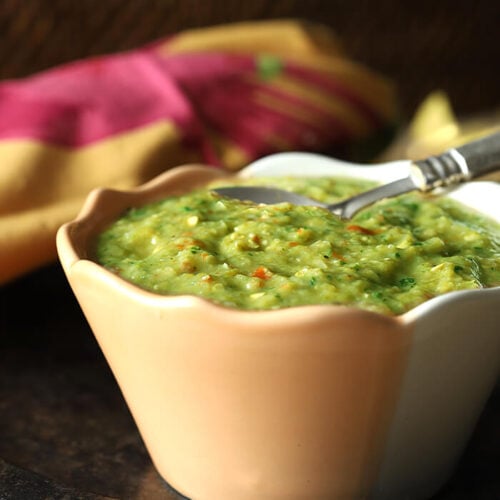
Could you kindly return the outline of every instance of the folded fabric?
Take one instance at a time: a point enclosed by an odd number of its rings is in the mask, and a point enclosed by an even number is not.
[[[55,259],[54,233],[62,223],[74,217],[88,192],[96,186],[127,188],[141,183],[173,166],[193,162],[203,162],[220,168],[237,169],[254,159],[276,151],[295,150],[342,152],[394,125],[396,118],[395,94],[390,82],[348,58],[341,50],[334,34],[325,27],[286,20],[239,24],[188,31],[133,51],[83,60],[52,69],[25,79],[0,83],[0,153],[2,160],[0,171],[0,284]]]
[[[389,161],[404,158],[416,160],[439,154],[446,150],[500,131],[500,109],[490,109],[486,112],[470,116],[458,118],[453,108],[453,104],[447,94],[441,90],[435,90],[425,97],[416,110],[407,127],[401,130],[399,134],[377,159],[379,161]],[[500,172],[493,172],[484,177],[488,180],[500,181]]]

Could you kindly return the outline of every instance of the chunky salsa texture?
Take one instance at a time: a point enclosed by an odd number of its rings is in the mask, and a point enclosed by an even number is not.
[[[311,304],[344,304],[391,315],[398,315],[437,295],[452,291],[496,286],[500,284],[500,224],[446,197],[425,196],[418,193],[408,194],[379,202],[361,211],[352,220],[344,221],[322,208],[282,204],[260,205],[226,198],[216,194],[208,187],[129,210],[99,236],[96,250],[98,262],[111,271],[149,291],[170,295],[188,294],[200,296],[229,307],[251,310],[264,310]],[[273,185],[298,192],[325,202],[334,202],[374,186],[370,181],[335,178],[260,178],[241,182],[248,184]]]

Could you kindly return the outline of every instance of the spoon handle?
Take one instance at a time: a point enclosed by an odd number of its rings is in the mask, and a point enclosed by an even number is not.
[[[477,177],[492,172],[500,167],[500,132],[499,132],[469,143],[457,148],[456,151],[463,157],[466,162],[470,172],[471,178]]]
[[[448,150],[440,155],[430,157],[426,159],[413,162],[410,171],[411,177],[420,190],[427,191],[440,186],[445,186],[472,179],[500,169],[500,132]]]

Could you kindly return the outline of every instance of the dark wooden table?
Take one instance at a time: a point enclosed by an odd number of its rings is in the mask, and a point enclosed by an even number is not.
[[[0,288],[0,500],[75,499],[102,499],[107,498],[161,500],[178,500],[183,498],[168,487],[155,471],[115,381],[100,351],[59,266],[53,265]],[[433,500],[492,500],[500,498],[500,389],[490,399],[454,477]]]

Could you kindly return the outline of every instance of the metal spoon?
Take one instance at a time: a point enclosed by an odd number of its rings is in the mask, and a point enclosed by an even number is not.
[[[227,197],[267,204],[273,204],[287,202],[297,205],[316,206],[325,208],[344,219],[349,219],[360,210],[382,199],[399,195],[414,190],[426,192],[439,187],[447,186],[470,180],[494,171],[500,168],[500,132],[455,148],[450,149],[439,155],[412,162],[408,176],[364,192],[335,204],[326,204],[289,191],[276,188],[259,186],[233,186],[216,188],[212,190]]]

